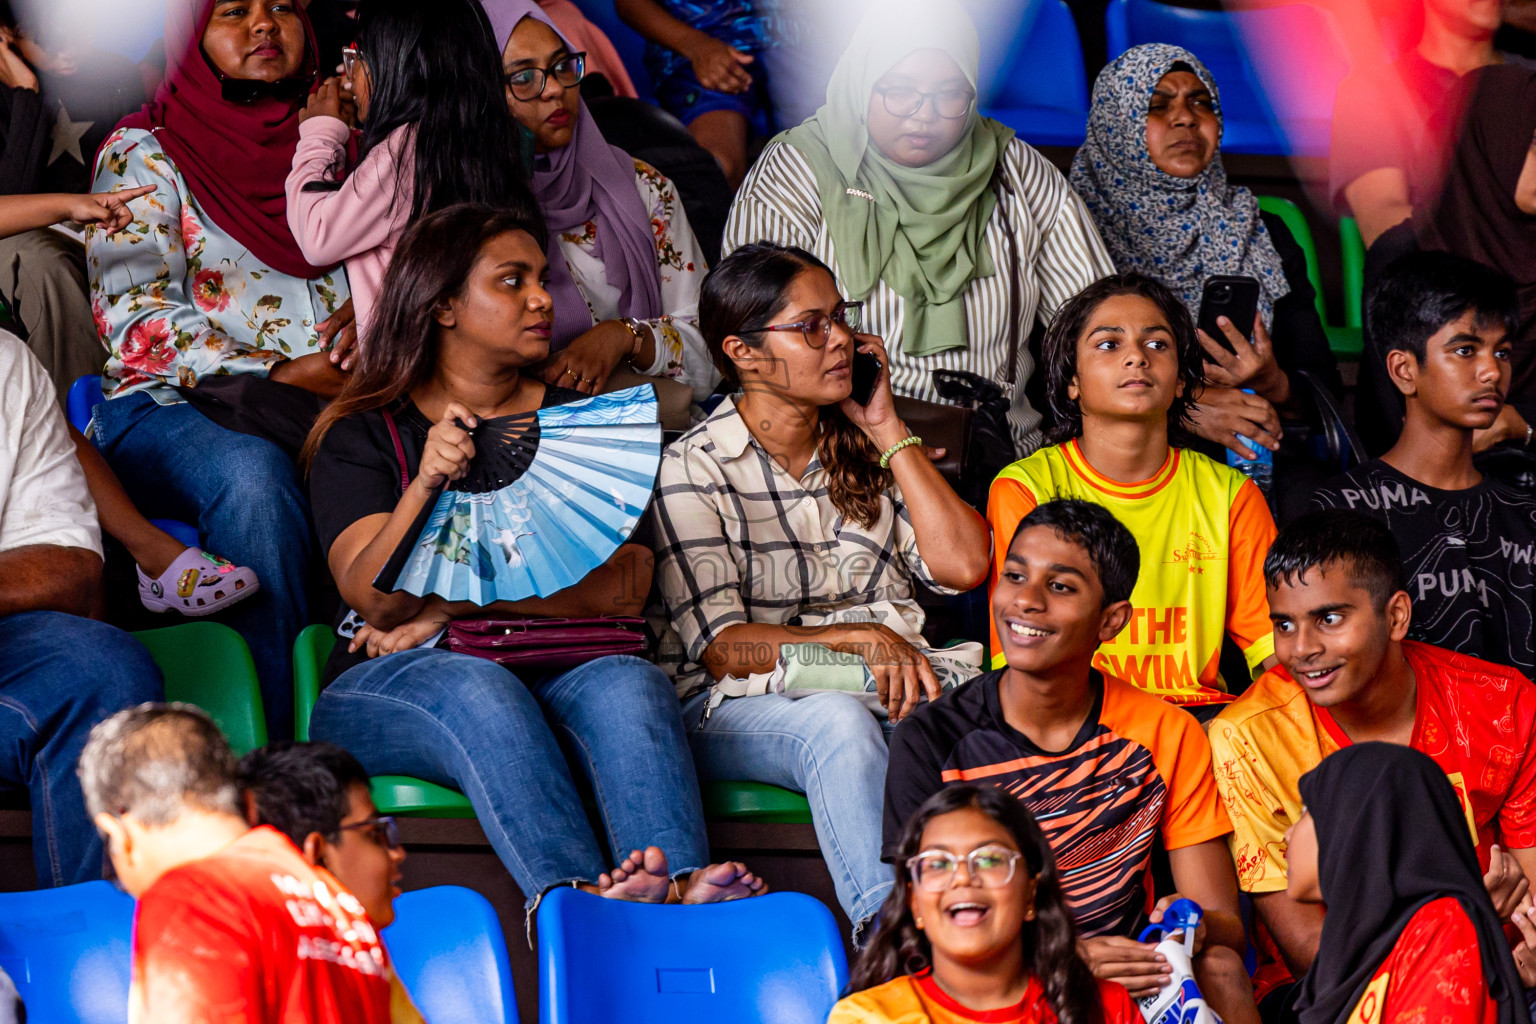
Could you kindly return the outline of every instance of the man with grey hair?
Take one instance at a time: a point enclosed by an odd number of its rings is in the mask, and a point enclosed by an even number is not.
[[[116,714],[93,729],[78,767],[86,802],[124,888],[137,898],[129,1024],[213,1024],[231,1020],[265,1024],[302,1020],[316,1024],[420,1024],[420,1018],[403,997],[390,1009],[398,984],[385,951],[362,905],[324,868],[310,865],[287,837],[267,825],[250,830],[241,814],[235,756],[209,716],[187,704],[145,704]]]

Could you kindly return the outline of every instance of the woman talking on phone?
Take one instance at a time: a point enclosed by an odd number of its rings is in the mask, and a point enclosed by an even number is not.
[[[970,590],[986,577],[989,553],[988,525],[947,484],[895,411],[883,342],[859,330],[861,303],[845,302],[828,267],[805,250],[757,242],[731,252],[704,280],[700,304],[700,328],[718,370],[740,390],[664,452],[654,509],[657,581],[672,629],[664,639],[658,661],[674,675],[700,778],[761,781],[805,793],[841,904],[858,933],[892,888],[891,872],[879,859],[887,746],[881,726],[980,670],[979,644],[972,665],[953,650],[935,651],[924,641],[915,583],[946,593]],[[823,691],[789,700],[785,692]]]
[[[1220,156],[1222,118],[1218,86],[1207,68],[1191,52],[1172,45],[1148,44],[1132,48],[1106,67],[1096,79],[1085,141],[1073,163],[1069,182],[1087,206],[1119,272],[1143,272],[1168,287],[1197,317],[1207,279],[1219,275],[1248,276],[1259,282],[1256,316],[1250,323],[1219,323],[1221,338],[1201,330],[1207,384],[1191,411],[1190,424],[1194,435],[1248,458],[1258,454],[1238,440],[1238,434],[1273,450],[1279,448],[1282,417],[1299,407],[1293,374],[1304,369],[1341,397],[1342,382],[1317,310],[1303,251],[1279,216],[1261,212],[1252,191],[1229,183]]]

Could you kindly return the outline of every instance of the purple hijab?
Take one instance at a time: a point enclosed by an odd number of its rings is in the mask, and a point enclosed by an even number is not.
[[[590,221],[596,226],[596,252],[610,284],[621,291],[620,309],[625,315],[649,320],[661,315],[660,280],[651,218],[638,192],[633,158],[606,142],[583,101],[578,108],[572,142],[560,150],[536,155],[532,185],[550,234],[547,254],[556,319],[550,348],[558,352],[592,325],[588,308],[561,253],[558,241],[560,233],[581,229]],[[534,0],[480,0],[492,26],[499,50],[504,50],[516,25],[525,17],[535,18],[560,33]]]

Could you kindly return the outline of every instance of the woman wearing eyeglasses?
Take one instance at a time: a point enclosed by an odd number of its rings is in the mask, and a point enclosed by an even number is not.
[[[952,491],[893,407],[883,343],[861,331],[861,304],[845,302],[826,266],[804,251],[764,243],[740,248],[707,275],[700,300],[700,324],[717,368],[739,391],[665,451],[654,506],[657,581],[668,625],[657,659],[675,680],[700,779],[759,781],[805,793],[840,902],[858,935],[892,887],[879,855],[887,752],[884,726],[979,671],[980,644],[934,651],[923,640],[924,614],[915,599],[917,583],[944,594],[969,590],[986,577],[990,539],[985,521]]]
[[[300,116],[299,142],[286,184],[288,220],[297,242],[309,260],[329,264],[344,260],[360,331],[366,333],[389,261],[407,226],[429,213],[462,202],[478,202],[531,214],[535,202],[527,183],[519,129],[506,110],[490,25],[474,0],[371,0],[359,7],[358,40],[344,51],[344,75],[323,81]],[[348,122],[354,113],[363,129],[349,170],[348,154],[353,134]],[[356,355],[335,351],[333,357],[349,370]]]
[[[515,118],[534,136],[533,186],[548,232],[549,288],[556,304],[551,354],[541,369],[544,382],[593,394],[646,382],[656,386],[663,424],[679,429],[688,427],[690,405],[709,396],[718,380],[697,327],[698,294],[707,266],[672,182],[652,167],[607,143],[580,97],[579,86],[585,72],[585,53],[573,52],[535,0],[480,0],[490,19],[501,54],[508,103]]]
[[[1038,447],[1040,414],[1029,405],[1024,387],[1033,366],[1026,341],[1036,316],[1047,322],[1069,297],[1114,269],[1087,211],[1056,169],[1008,128],[977,113],[978,36],[958,0],[930,0],[893,15],[885,5],[873,5],[832,74],[825,103],[814,117],[768,144],[736,197],[725,233],[725,252],[762,238],[807,249],[833,269],[844,294],[865,302],[866,329],[886,339],[892,358],[892,386],[897,394],[938,402],[934,370],[968,371],[1000,384],[1015,379],[1008,422],[1020,456]]]
[[[854,969],[847,996],[833,1010],[827,1024],[957,1024],[980,1021],[1008,1024],[1141,1024],[1141,1014],[1125,989],[1115,982],[1097,981],[1077,953],[1075,927],[1061,891],[1057,868],[1047,840],[1026,807],[1000,787],[965,784],[939,790],[916,811],[902,834],[895,885],[880,912],[874,935]]]

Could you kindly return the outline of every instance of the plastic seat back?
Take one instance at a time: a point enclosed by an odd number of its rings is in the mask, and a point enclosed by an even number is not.
[[[125,1024],[127,1016],[134,900],[107,882],[97,881],[58,888],[0,894],[0,966],[13,980],[26,1007],[29,1020],[54,1024]]]
[[[335,632],[324,624],[315,624],[305,627],[296,638],[293,655],[295,682],[295,737],[301,741],[309,741],[309,725],[315,703],[318,698],[322,671],[336,640]]]
[[[1245,48],[1248,80],[1255,86],[1291,154],[1325,158],[1329,151],[1334,104],[1339,84],[1350,69],[1349,55],[1335,14],[1308,2],[1245,8],[1231,14]],[[1217,78],[1225,99],[1225,80]]]
[[[224,733],[238,756],[267,743],[264,709],[254,663],[243,639],[234,629],[216,622],[198,621],[132,634],[149,651],[164,675],[167,700],[191,703],[208,712]]]
[[[1356,219],[1352,217],[1343,217],[1340,222],[1339,228],[1340,234],[1345,320],[1347,326],[1357,328],[1363,327],[1363,283],[1366,249]]]
[[[538,910],[541,1024],[718,1024],[823,1024],[848,978],[842,940],[830,911],[811,896],[786,892],[725,903],[696,906],[640,904],[602,898],[565,887],[547,893]]]
[[[97,375],[81,376],[75,380],[68,391],[66,401],[66,412],[69,422],[84,434],[96,406],[105,400],[101,388],[101,377]]]
[[[489,901],[470,889],[454,886],[440,886],[404,893],[395,900],[396,921],[382,933],[398,975],[425,1018],[433,1024],[518,1024],[518,1015],[508,953],[499,919]]]
[[[1285,225],[1305,254],[1307,277],[1314,291],[1315,305],[1320,321],[1327,322],[1318,266],[1318,259],[1311,229],[1301,208],[1290,200],[1274,196],[1258,196],[1257,201],[1262,212],[1278,216]]]
[[[1012,127],[1025,140],[1037,145],[1079,145],[1083,140],[1089,106],[1089,90],[1080,40],[1072,14],[1063,0],[1030,0],[1020,12],[1010,13],[1012,41],[996,49],[1006,54],[990,81],[992,86],[982,112]]]

